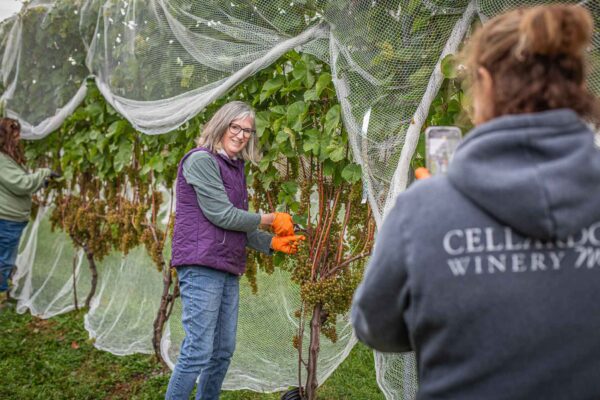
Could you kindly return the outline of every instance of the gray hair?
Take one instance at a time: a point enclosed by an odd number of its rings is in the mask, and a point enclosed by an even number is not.
[[[239,101],[232,101],[222,106],[213,116],[203,128],[201,135],[197,140],[197,145],[204,147],[215,153],[222,149],[221,142],[223,137],[228,130],[231,122],[251,116],[253,129],[255,129],[255,112],[250,106],[243,102]],[[252,134],[241,153],[241,157],[245,160],[256,163],[260,160],[260,156],[256,134]]]

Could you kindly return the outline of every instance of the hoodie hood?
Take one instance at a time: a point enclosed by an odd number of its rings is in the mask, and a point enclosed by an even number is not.
[[[449,167],[448,176],[452,184],[469,199],[501,222],[528,236],[543,240],[562,239],[600,219],[600,152],[594,144],[594,134],[573,110],[561,109],[539,113],[503,116],[481,125],[472,131],[459,146]]]

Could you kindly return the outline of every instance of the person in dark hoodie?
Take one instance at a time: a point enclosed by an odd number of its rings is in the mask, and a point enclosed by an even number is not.
[[[400,195],[379,231],[370,265],[353,301],[351,317],[358,339],[383,353],[415,351],[418,369],[418,399],[492,400],[497,399],[600,399],[600,150],[594,145],[594,135],[588,124],[600,120],[598,101],[586,88],[586,51],[594,31],[593,20],[585,9],[572,5],[552,5],[511,11],[488,21],[468,43],[466,67],[473,76],[474,120],[476,127],[458,148],[447,174],[417,182]]]

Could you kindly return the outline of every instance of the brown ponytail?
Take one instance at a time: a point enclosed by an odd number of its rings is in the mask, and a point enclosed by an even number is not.
[[[19,140],[20,128],[20,124],[17,120],[9,118],[0,118],[0,152],[4,153],[10,157],[21,166],[25,166],[26,161],[22,145]]]
[[[597,98],[590,93],[585,84],[587,73],[587,63],[586,50],[590,44],[594,29],[593,19],[588,11],[577,5],[550,5],[515,10],[498,16],[492,19],[479,30],[466,48],[466,63],[469,70],[473,72],[474,90],[477,90],[478,78],[476,74],[480,67],[487,69],[492,77],[494,88],[494,97],[492,101],[493,117],[509,114],[531,113],[560,108],[571,108],[584,118],[597,123],[600,122],[600,106]]]
[[[594,29],[592,16],[584,9],[577,6],[557,6],[536,7],[525,11],[521,19],[519,27],[519,43],[516,50],[519,55],[523,57],[539,55],[551,57],[562,56],[583,60],[586,47],[590,44]]]

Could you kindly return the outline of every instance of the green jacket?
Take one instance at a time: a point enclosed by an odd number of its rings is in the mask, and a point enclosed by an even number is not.
[[[51,173],[50,169],[43,168],[33,173],[29,173],[6,154],[0,152],[0,219],[14,221],[25,221],[29,220],[31,211],[32,194],[43,186],[45,180]]]

